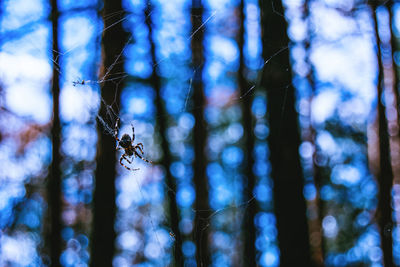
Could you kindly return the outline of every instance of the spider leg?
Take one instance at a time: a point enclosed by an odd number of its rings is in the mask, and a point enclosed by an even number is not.
[[[140,154],[136,152],[136,149],[135,152],[135,156],[139,157],[141,159],[146,162],[150,163],[154,163],[153,162],[146,159],[141,156]]]
[[[138,149],[140,149],[138,150],[142,153],[140,154],[144,154],[143,149],[143,144],[142,143],[138,143],[134,148],[135,150]]]
[[[117,141],[116,150],[119,150],[120,149],[119,146],[120,139],[118,137],[118,128],[119,118],[117,118],[114,130],[114,136]]]
[[[132,145],[133,145],[135,138],[134,128],[133,124],[131,124],[132,130]]]
[[[119,146],[120,139],[117,137],[115,137],[116,141],[117,139],[116,150],[119,150],[123,148]]]
[[[119,118],[117,118],[114,130],[114,134],[115,138],[119,141],[118,136],[118,128]]]
[[[133,162],[131,161],[127,158],[126,159],[126,154],[123,154],[121,157],[124,159],[130,164]]]
[[[125,154],[123,154],[120,158],[120,165],[121,165],[127,169],[127,170],[134,171],[139,170],[139,168],[136,169],[130,168],[124,164],[123,163],[122,161],[125,159],[128,163],[132,163],[132,162],[128,160],[125,156]]]
[[[142,151],[143,150],[143,144],[142,143],[138,143],[137,146],[141,146]],[[143,153],[144,152],[142,152],[142,153]]]

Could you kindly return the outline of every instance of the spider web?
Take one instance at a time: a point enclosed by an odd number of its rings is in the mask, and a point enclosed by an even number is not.
[[[133,74],[125,72],[109,78],[109,74],[117,63],[129,53],[130,46],[135,38],[131,33],[125,45],[103,76],[96,78],[96,65],[101,63],[94,59],[93,67],[81,74],[83,64],[72,58],[81,53],[88,45],[79,41],[75,44],[65,45],[65,51],[56,51],[62,61],[56,68],[63,80],[61,100],[66,99],[76,101],[82,105],[79,109],[80,116],[64,114],[62,119],[75,123],[86,123],[93,124],[95,119],[110,137],[114,136],[114,127],[116,120],[120,120],[122,125],[119,134],[130,133],[130,122],[135,126],[137,142],[144,142],[144,149],[150,160],[159,158],[161,154],[153,139],[157,133],[146,131],[149,127],[148,119],[128,112],[126,108],[116,105],[116,99],[111,103],[107,103],[99,94],[98,89],[105,81],[115,83],[115,94],[122,80],[126,80]],[[173,250],[174,234],[171,229],[163,230],[170,220],[165,211],[159,212],[161,204],[152,204],[152,199],[149,192],[153,186],[161,183],[165,192],[171,191],[176,195],[180,192],[175,192],[162,181],[158,180],[153,181],[151,175],[162,171],[158,166],[149,166],[143,163],[135,161],[134,164],[139,164],[140,172],[129,172],[121,167],[120,172],[120,179],[116,182],[122,184],[127,181],[135,182],[141,199],[131,200],[133,207],[136,202],[138,209],[143,208],[142,214],[150,223],[150,228],[154,235],[155,243],[162,256],[163,266],[168,260],[166,254]],[[193,81],[198,73],[196,69],[190,70],[184,79],[180,82],[183,99],[179,111],[189,115],[185,117],[187,119],[192,111],[199,108],[216,107],[218,112],[235,112],[242,101],[250,101],[257,96],[262,72],[265,67],[275,57],[289,48],[283,47],[269,58],[259,62],[258,66],[249,73],[252,81],[245,93],[241,94],[236,90],[214,90],[217,95],[202,107],[193,105],[191,100],[193,96]],[[234,199],[227,204],[213,206],[210,211],[211,215],[205,219],[209,222],[207,228],[211,226],[211,220],[220,221],[226,212],[235,213],[232,229],[240,230],[244,213],[250,202],[255,201],[255,197],[248,200]],[[193,32],[186,30],[187,36],[182,39],[188,44],[196,34],[202,31],[208,31],[208,26],[212,24],[216,27],[226,18],[224,8],[206,8],[205,18],[196,18],[203,21],[200,27]],[[94,35],[87,41],[97,41],[98,45],[102,33],[119,24],[124,23],[136,16],[141,20],[149,19],[153,16],[153,12],[157,12],[157,8],[146,16],[136,13],[131,13],[122,17],[120,11],[103,19],[116,21],[104,29],[93,29]],[[176,121],[180,116],[167,112],[161,119],[168,119],[172,118],[176,130],[181,130],[182,126]],[[171,60],[171,56],[159,56],[156,63],[152,64],[152,68],[161,68],[163,64]],[[197,211],[190,206],[184,210],[191,212],[182,219],[186,222]],[[122,255],[132,253],[121,247],[117,259],[123,261]],[[120,208],[120,214],[122,218],[133,210],[129,208]],[[120,231],[118,240],[125,239],[128,233],[132,235],[132,231]],[[106,117],[100,116],[97,112],[102,104],[106,109]],[[64,106],[67,110],[69,105],[74,109],[73,105],[65,100]],[[206,60],[215,60],[215,56],[209,56]],[[143,235],[148,235],[144,229],[140,229]],[[95,55],[100,59],[100,52],[96,51]],[[185,20],[190,20],[187,11]],[[212,35],[219,35],[217,29]],[[240,183],[236,177],[234,183]],[[266,98],[261,94],[260,99]],[[160,119],[153,115],[153,119]],[[83,78],[75,78],[79,75]],[[218,104],[219,100],[224,104]],[[65,141],[70,138],[66,136]]]
[[[166,251],[173,249],[173,245],[175,233],[172,232],[171,228],[160,232],[160,226],[166,224],[170,221],[165,211],[160,213],[154,214],[153,210],[156,209],[144,187],[148,187],[149,171],[151,174],[151,166],[144,166],[140,163],[139,167],[140,171],[136,173],[130,173],[123,168],[121,179],[130,179],[133,175],[142,200],[147,203],[149,203],[147,208],[143,211],[145,217],[150,223],[150,228],[154,235],[155,241],[149,243],[156,243],[158,247],[159,253],[162,257],[162,264],[167,265]],[[119,131],[120,135],[124,133],[130,133],[129,125],[135,118],[131,115],[124,113],[124,109],[116,105],[116,98],[113,103],[108,103],[103,99],[99,98],[98,104],[95,104],[91,101],[86,103],[94,113],[100,104],[106,106],[106,118],[96,114],[97,122],[101,124],[105,132],[111,136],[114,136],[114,129],[115,121],[119,119],[124,125]],[[254,96],[260,84],[262,72],[266,65],[276,56],[288,49],[287,46],[279,49],[269,58],[264,60],[257,69],[252,72],[256,78],[245,93],[241,94],[234,91],[226,92],[222,95],[218,95],[216,102],[205,105],[214,105],[218,106],[217,101],[222,98],[224,105],[217,107],[222,111],[227,109],[231,106],[236,106],[242,101],[250,101]],[[77,79],[69,82],[74,88],[81,91],[79,92],[84,99],[88,90],[94,90],[90,87],[96,87],[107,81],[115,83],[115,93],[117,92],[119,84],[122,80],[126,79],[132,74],[126,73],[121,73],[117,76],[109,77],[109,73],[112,71],[114,66],[125,56],[128,46],[132,44],[133,35],[130,35],[124,47],[107,70],[103,76],[98,79]],[[244,213],[250,202],[255,201],[255,196],[248,200],[234,200],[229,204],[219,208],[217,206],[210,209],[211,215],[205,220],[208,221],[206,228],[209,228],[213,219],[217,221],[222,219],[224,213],[229,212],[234,214],[236,226],[232,226],[231,229],[240,230],[243,219]],[[184,100],[180,112],[189,113],[196,109],[207,107],[191,106],[192,90],[192,84],[197,71],[195,68],[184,82],[185,85],[183,90]],[[208,24],[212,24],[223,12],[220,10],[210,10],[207,15],[203,18],[203,22],[199,28],[192,33],[185,40],[188,44],[198,32],[203,31],[207,28]],[[101,33],[118,24],[123,23],[128,20],[133,16],[141,16],[138,14],[129,14],[121,18],[118,13],[105,18],[116,20],[113,24],[107,28],[103,29]],[[152,152],[155,148],[150,148],[152,143],[151,135],[144,140],[146,154],[152,156]],[[164,56],[151,66],[154,68],[160,67],[164,63],[171,60],[169,56]],[[172,191],[175,196],[177,193],[167,186],[165,182],[161,181],[165,191]],[[141,137],[143,138],[142,131],[136,134],[136,142],[142,142]],[[72,48],[66,52],[60,54],[60,56],[66,56],[78,48]],[[121,253],[115,257],[124,263],[122,256],[125,252],[122,248]],[[171,114],[164,114],[162,119],[166,119],[178,116]],[[169,231],[171,237],[166,244],[165,237]],[[141,119],[137,122],[133,122],[136,130],[142,128],[137,126]],[[153,14],[154,10],[143,19],[150,19]],[[131,230],[120,232],[120,237],[127,233],[131,232]],[[191,207],[191,211],[194,215],[197,211]],[[152,115],[158,120],[157,115]],[[284,110],[284,105],[282,108],[282,115]],[[133,164],[139,164],[135,160]],[[235,178],[235,183],[239,183]],[[128,209],[128,213],[133,212]],[[206,231],[205,227],[202,232]],[[287,89],[290,84],[285,87]]]
[[[77,30],[69,22],[69,18],[77,19],[97,12],[96,7],[92,10],[79,7],[62,13],[63,36],[71,28],[75,35],[67,37],[58,53],[61,63],[55,68],[61,75],[61,92],[63,132],[63,152],[66,156],[65,164],[67,171],[75,168],[84,171],[72,171],[73,175],[67,174],[64,180],[66,187],[75,188],[81,192],[93,192],[90,173],[94,170],[96,140],[95,123],[101,125],[103,131],[113,138],[115,121],[119,119],[122,123],[118,134],[131,134],[130,124],[134,124],[136,135],[135,143],[143,142],[146,156],[156,162],[163,157],[159,142],[160,136],[152,121],[166,120],[168,125],[167,134],[174,160],[170,166],[177,178],[177,189],[169,188],[163,178],[164,169],[160,166],[147,164],[139,160],[133,162],[132,167],[141,169],[135,172],[129,172],[117,164],[118,175],[117,186],[118,219],[116,225],[118,236],[116,243],[118,252],[115,258],[116,265],[121,266],[147,261],[157,266],[167,265],[174,250],[175,235],[169,224],[171,218],[164,205],[164,196],[168,191],[182,201],[185,197],[193,202],[190,167],[190,151],[193,118],[192,113],[198,109],[203,109],[209,126],[209,145],[205,148],[207,155],[207,170],[213,173],[208,177],[214,191],[210,193],[210,209],[203,232],[210,230],[212,248],[216,255],[222,255],[234,262],[243,262],[230,252],[241,246],[239,236],[244,213],[251,203],[257,201],[263,212],[257,219],[257,223],[262,221],[268,224],[256,234],[267,238],[271,249],[274,245],[274,229],[269,231],[274,222],[271,210],[271,199],[260,200],[258,190],[248,201],[240,196],[244,194],[240,176],[230,175],[243,173],[239,167],[226,166],[227,155],[238,155],[236,148],[248,153],[236,138],[238,143],[220,142],[221,137],[227,140],[240,131],[240,104],[249,102],[253,105],[254,119],[258,121],[253,133],[260,139],[258,150],[264,149],[267,125],[263,111],[266,97],[260,87],[260,80],[267,65],[274,64],[273,59],[290,47],[279,47],[269,59],[261,59],[260,55],[250,63],[246,75],[249,85],[244,94],[233,86],[235,79],[225,77],[234,76],[238,70],[230,64],[237,55],[231,54],[224,56],[229,49],[212,51],[210,39],[223,36],[217,43],[229,39],[234,39],[230,25],[239,25],[231,19],[238,17],[231,12],[237,7],[230,3],[222,8],[208,5],[203,18],[197,17],[202,25],[193,31],[187,26],[179,29],[180,22],[190,24],[190,10],[187,4],[183,9],[169,10],[156,6],[149,15],[144,15],[143,7],[127,14],[117,12],[105,18],[114,22],[105,30],[93,22],[78,25],[91,30],[84,34],[76,34]],[[165,92],[177,91],[179,96],[165,93],[162,97],[166,104],[171,99],[179,99],[174,110],[168,105],[161,116],[154,112],[154,94],[145,94],[142,92],[154,92],[152,87],[145,83],[146,77],[136,70],[137,65],[127,65],[124,72],[110,76],[115,66],[124,58],[138,63],[143,61],[140,57],[133,59],[128,57],[139,54],[134,45],[149,38],[144,33],[146,26],[144,21],[150,17],[156,24],[153,35],[157,50],[156,63],[151,62],[149,69],[155,69],[162,78]],[[202,32],[206,34],[204,68],[203,75],[207,100],[205,106],[194,106],[193,88],[200,71],[192,66],[187,53],[164,53],[162,49],[166,47],[179,47],[180,43],[158,39],[166,30],[159,25],[169,23],[179,28],[171,30],[181,32],[181,41],[187,49],[193,37]],[[98,70],[101,64],[100,41],[103,32],[123,23],[129,31],[129,38],[109,68],[99,75]],[[185,260],[193,260],[194,246],[191,242],[205,236],[193,237],[193,215],[200,211],[193,208],[193,204],[186,200],[179,208],[182,212],[180,227],[185,236]],[[90,203],[85,203],[86,209],[81,208],[83,202],[73,202],[69,192],[65,191],[66,206],[62,216],[68,229],[77,229],[85,219],[72,219],[71,214],[90,213]],[[124,94],[120,105],[115,96],[114,101],[106,101],[99,95],[99,89],[106,81],[115,84],[115,94],[120,88]],[[66,235],[67,251],[78,250],[74,245],[80,237],[76,234],[72,236]],[[32,172],[27,161],[17,160],[11,163],[15,171],[25,165],[23,172]],[[41,46],[39,41],[32,38],[25,41],[45,51],[47,59],[51,53],[48,45]],[[259,178],[269,174],[261,174],[257,176],[260,184],[265,184],[263,194],[270,195],[270,181]],[[222,69],[223,82],[216,83],[217,77],[209,78],[211,66],[214,73]],[[230,190],[238,195],[225,201],[214,196],[223,195]],[[309,118],[304,101],[299,104],[300,121],[302,116]],[[180,69],[169,76],[165,74],[165,65]],[[39,125],[37,132],[46,133],[47,126]],[[268,1],[276,14],[284,19],[284,15],[276,11],[272,1]],[[229,181],[215,179],[216,175],[230,177]],[[105,108],[106,115],[97,115],[100,107]],[[86,225],[80,231],[86,235],[90,226]],[[182,146],[189,153],[182,155],[178,153]],[[141,30],[129,26],[133,24],[142,24]],[[30,118],[21,118],[20,124],[26,123]],[[330,46],[326,54],[335,54]],[[368,76],[356,74],[352,79]],[[256,1],[248,0],[248,4],[257,5]],[[103,19],[92,15],[93,21]],[[290,84],[276,90],[286,90]],[[227,244],[234,244],[230,248],[217,241]],[[89,256],[79,252],[82,259]],[[274,258],[268,249],[269,260]],[[286,107],[282,104],[282,118]],[[121,89],[123,80],[128,85]],[[368,215],[370,211],[364,211],[364,217]],[[89,250],[82,245],[81,251]],[[299,149],[305,150],[309,143]],[[170,19],[164,16],[172,13]],[[298,18],[291,18],[297,24]],[[156,259],[155,255],[159,255],[161,260]],[[338,80],[343,77],[333,77]]]

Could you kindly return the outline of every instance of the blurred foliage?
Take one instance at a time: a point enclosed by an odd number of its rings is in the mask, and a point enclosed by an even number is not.
[[[194,231],[195,202],[193,129],[195,122],[193,111],[203,108],[207,127],[207,143],[204,148],[211,214],[207,220],[212,266],[233,266],[247,262],[238,252],[243,249],[242,228],[249,203],[245,198],[243,165],[249,154],[254,157],[253,171],[256,181],[253,196],[259,210],[255,217],[257,261],[260,266],[279,266],[279,251],[273,201],[273,184],[269,159],[267,111],[268,100],[259,80],[270,59],[262,59],[260,12],[259,3],[254,0],[245,0],[245,76],[249,85],[247,94],[241,96],[238,86],[239,47],[236,39],[240,21],[238,9],[239,1],[203,1],[204,13],[199,31],[204,32],[204,70],[202,74],[206,103],[202,108],[193,104],[193,83],[199,76],[198,70],[192,66],[190,1],[151,1],[153,8],[151,13],[156,60],[155,65],[150,57],[150,40],[144,1],[123,1],[126,15],[116,14],[105,18],[122,24],[131,37],[121,53],[125,60],[125,71],[113,80],[116,90],[119,86],[118,79],[124,79],[120,106],[102,101],[98,90],[106,77],[100,77],[101,53],[100,43],[104,28],[101,15],[102,1],[77,1],[61,0],[57,2],[61,13],[59,32],[60,44],[60,65],[58,69],[61,79],[62,164],[62,229],[63,251],[60,259],[62,266],[88,266],[90,257],[95,160],[98,139],[95,125],[100,122],[106,134],[114,130],[115,118],[121,118],[120,136],[125,133],[131,134],[131,123],[135,126],[136,143],[143,142],[145,157],[157,163],[167,154],[161,148],[161,137],[155,122],[164,119],[171,162],[170,166],[150,165],[135,158],[131,166],[140,171],[129,172],[117,163],[116,197],[117,213],[115,222],[116,240],[114,266],[166,266],[172,262],[175,238],[171,227],[167,204],[167,193],[170,189],[164,180],[168,168],[178,188],[173,192],[180,213],[179,228],[182,235],[182,252],[186,266],[196,266],[196,249]],[[325,266],[383,266],[383,254],[377,221],[378,186],[376,180],[379,153],[377,148],[376,97],[377,66],[375,40],[370,8],[365,1],[293,1],[285,0],[285,14],[278,14],[288,21],[289,46],[302,140],[299,150],[305,179],[304,195],[307,199],[311,249],[322,251]],[[49,204],[45,187],[51,155],[50,131],[51,127],[51,27],[49,17],[49,2],[42,0],[0,1],[0,266],[40,266],[49,264],[44,233],[51,224],[45,214]],[[399,181],[396,177],[393,191],[393,223],[386,231],[393,236],[393,252],[395,263],[400,266]],[[245,145],[244,119],[241,103],[250,100],[254,127],[254,148],[251,152]],[[151,74],[154,69],[160,77],[164,114],[159,118],[154,104],[156,93],[152,85]],[[390,126],[395,124],[398,108],[393,105],[394,94],[388,89],[384,96]],[[383,38],[389,36],[386,7],[380,7],[377,12]],[[393,29],[398,44],[400,5],[396,2],[392,8],[394,14]],[[398,130],[392,130],[391,135],[392,155],[398,154]],[[107,117],[96,117],[100,105],[106,105]],[[390,70],[398,72],[398,68],[387,63],[385,75],[391,80]],[[315,169],[319,171],[320,182],[315,180]],[[384,56],[391,58],[390,50],[383,50]],[[398,65],[398,50],[394,61]]]

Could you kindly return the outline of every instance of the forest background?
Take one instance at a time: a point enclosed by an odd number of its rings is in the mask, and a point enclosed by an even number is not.
[[[400,101],[399,84],[400,46],[400,5],[397,1],[359,0],[171,0],[167,1],[111,0],[5,0],[0,2],[0,266],[335,266],[400,266]],[[124,133],[134,138],[131,147],[120,141]]]

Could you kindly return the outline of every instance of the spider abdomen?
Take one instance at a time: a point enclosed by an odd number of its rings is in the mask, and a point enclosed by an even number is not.
[[[125,149],[129,147],[130,145],[131,147],[131,142],[132,142],[131,138],[128,134],[124,134],[121,139],[119,143],[121,147],[125,148]]]

